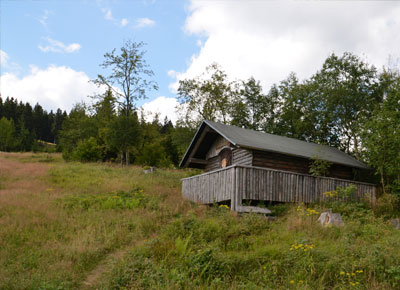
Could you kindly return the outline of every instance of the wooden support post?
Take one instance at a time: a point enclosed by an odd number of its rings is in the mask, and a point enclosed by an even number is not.
[[[237,178],[236,176],[237,166],[233,167],[233,189],[231,195],[231,211],[236,211],[236,202],[235,204],[237,192],[236,179]]]

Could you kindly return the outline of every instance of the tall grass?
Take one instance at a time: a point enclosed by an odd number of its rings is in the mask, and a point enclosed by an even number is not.
[[[273,223],[256,214],[236,215],[224,207],[199,206],[183,200],[180,193],[180,179],[192,173],[178,170],[158,170],[152,174],[144,174],[141,167],[122,168],[108,164],[64,163],[57,154],[0,154],[0,289],[77,289],[82,288],[105,289],[353,289],[400,289],[400,232],[392,227],[385,212],[388,202],[383,202],[375,212],[364,204],[332,204],[325,206],[342,213],[345,226],[327,228],[317,225],[317,214],[306,215],[297,210],[297,206],[276,206],[273,211],[280,216]],[[318,212],[325,210],[321,205],[312,209]]]

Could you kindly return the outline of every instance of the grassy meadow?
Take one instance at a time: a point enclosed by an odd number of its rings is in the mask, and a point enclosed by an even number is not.
[[[342,214],[346,226],[324,228],[315,223],[322,206],[316,206],[308,211],[296,205],[271,207],[278,219],[272,222],[256,214],[236,215],[224,207],[197,205],[181,199],[179,180],[195,172],[162,168],[151,174],[144,174],[141,167],[122,168],[112,164],[64,162],[59,154],[0,153],[0,289],[400,289],[400,230],[395,230],[388,220],[387,212],[391,210],[388,201],[380,201],[374,210],[363,204],[336,204],[324,205]]]

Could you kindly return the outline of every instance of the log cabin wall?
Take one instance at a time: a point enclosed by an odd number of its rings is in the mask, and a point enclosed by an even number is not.
[[[336,164],[332,164],[329,170],[329,177],[343,179],[351,180],[355,179],[355,177],[353,173],[353,169],[350,167],[342,165]]]
[[[232,164],[247,166],[251,166],[268,168],[304,174],[309,174],[310,159],[271,152],[255,150],[254,151],[242,148],[232,148]],[[207,163],[205,166],[205,172],[213,171],[221,168],[221,158],[219,155],[222,149],[231,147],[231,144],[221,136],[214,141],[207,154]],[[353,180],[354,176],[352,168],[350,167],[337,164],[332,164],[330,168],[330,172],[327,177],[339,178],[342,179]]]
[[[252,165],[258,167],[270,168],[280,170],[293,172],[305,174],[309,174],[309,160],[305,158],[298,157],[285,155],[277,153],[270,152],[264,151],[253,151],[253,160]]]
[[[208,172],[216,170],[221,168],[221,161],[220,152],[225,148],[230,148],[231,146],[230,142],[221,136],[215,139],[215,140],[208,151],[206,155],[206,159],[207,163],[205,166],[205,172]]]
[[[220,156],[217,155],[217,156],[212,157],[207,160],[207,163],[205,167],[205,172],[208,172],[216,170],[220,168],[221,168],[221,163]]]
[[[252,165],[258,167],[270,168],[274,169],[287,171],[299,173],[304,174],[309,174],[310,159],[299,157],[264,151],[253,151],[253,160]],[[352,169],[353,168],[337,164],[332,164],[330,168],[328,177],[338,178],[350,180],[354,178]]]
[[[246,149],[240,148],[235,148],[231,151],[233,151],[233,157],[232,164],[243,165],[248,166],[252,166],[253,160],[253,155],[252,151]]]

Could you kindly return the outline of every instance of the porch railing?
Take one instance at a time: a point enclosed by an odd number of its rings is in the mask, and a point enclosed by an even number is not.
[[[336,190],[340,187],[345,188],[351,185],[355,185],[355,190],[352,196],[347,198],[359,201],[364,198],[374,204],[376,199],[376,188],[374,184],[353,181],[326,177],[316,177],[309,175],[252,166],[233,165],[218,170],[182,179],[182,193],[183,197],[192,201],[207,204],[215,202],[226,201],[231,200],[231,206],[232,210],[241,205],[243,200],[252,200],[286,202],[292,202],[297,203],[301,202],[310,203],[328,199],[323,193]]]

